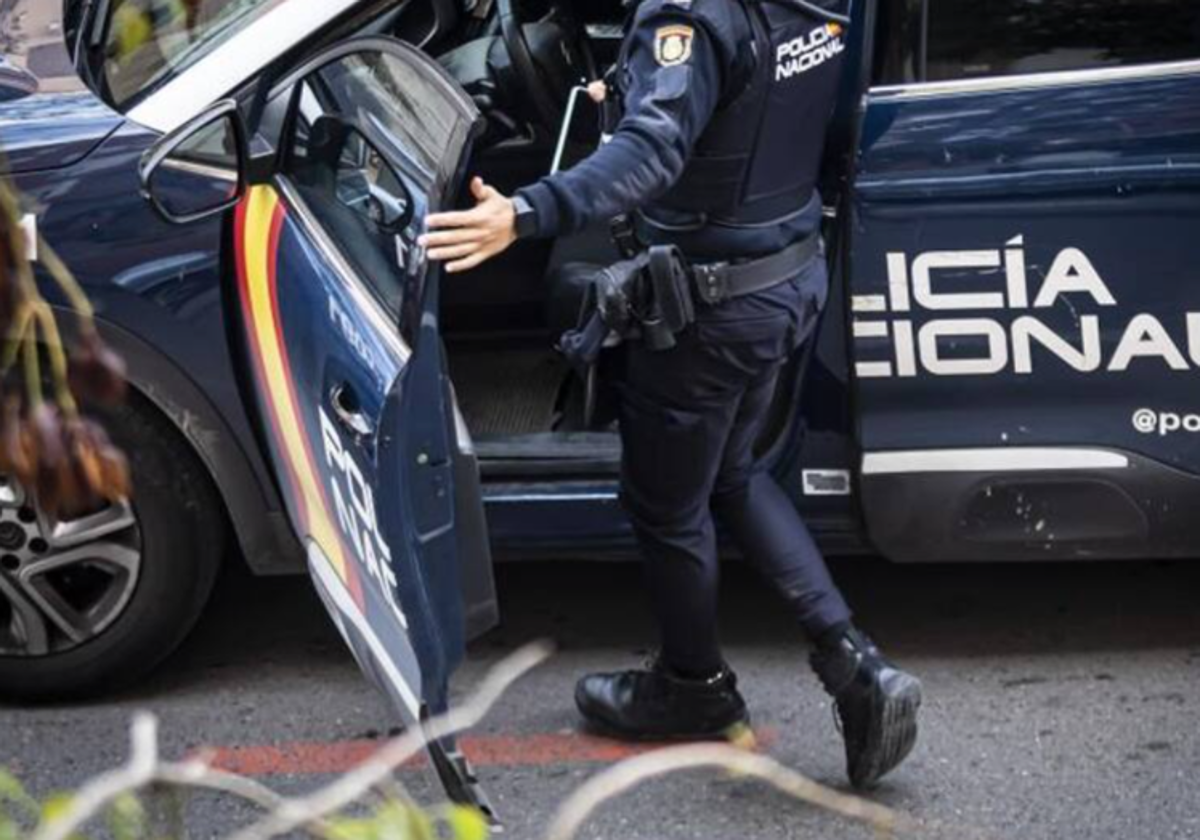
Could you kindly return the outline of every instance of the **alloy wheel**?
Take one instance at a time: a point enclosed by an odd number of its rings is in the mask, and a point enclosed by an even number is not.
[[[135,511],[128,501],[115,503],[72,519],[52,519],[38,510],[33,498],[14,482],[0,476],[0,656],[37,657],[66,652],[102,635],[125,611],[138,584],[142,561],[141,539]]]

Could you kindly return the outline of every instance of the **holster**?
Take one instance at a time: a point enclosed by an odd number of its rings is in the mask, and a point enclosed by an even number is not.
[[[649,248],[633,257],[600,269],[588,284],[577,327],[563,335],[558,348],[580,373],[594,364],[606,342],[640,339],[652,350],[665,350],[675,346],[675,336],[695,321],[695,309],[690,271],[682,253],[676,246],[662,245]]]
[[[604,386],[599,380],[598,365],[603,350],[629,340],[640,340],[651,350],[666,350],[675,346],[675,336],[695,321],[695,308],[690,271],[680,250],[674,246],[655,246],[599,270],[587,283],[577,326],[560,337],[558,349],[582,380],[585,390],[585,418],[589,426],[598,411],[599,394]]]

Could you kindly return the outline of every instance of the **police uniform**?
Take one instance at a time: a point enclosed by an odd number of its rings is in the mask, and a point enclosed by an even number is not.
[[[745,708],[719,650],[717,635],[718,550],[714,514],[743,551],[783,594],[801,626],[820,645],[814,664],[845,718],[850,703],[841,700],[849,682],[877,680],[886,663],[866,638],[851,628],[851,614],[794,505],[755,458],[755,451],[784,363],[812,336],[829,291],[825,260],[816,248],[784,281],[754,293],[696,304],[695,320],[668,350],[628,343],[620,394],[620,428],[623,445],[622,496],[645,556],[652,605],[661,630],[662,653],[651,671],[589,676],[578,685],[577,700],[586,718],[620,734],[639,736],[706,735],[745,718]],[[818,238],[822,204],[816,186],[826,130],[835,102],[845,45],[844,25],[792,0],[645,0],[632,11],[614,79],[621,111],[610,141],[573,168],[518,191],[540,237],[574,233],[598,221],[632,211],[637,234],[645,244],[677,244],[692,264],[750,263]],[[870,720],[846,738],[878,742],[851,759],[851,779],[869,784],[901,760],[912,745],[919,690],[907,685],[904,701],[912,710],[912,733],[882,732],[877,691],[866,703]]]

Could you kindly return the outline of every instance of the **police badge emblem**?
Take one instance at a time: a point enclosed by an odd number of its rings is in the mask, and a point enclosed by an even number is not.
[[[691,57],[694,32],[692,27],[684,25],[674,25],[659,28],[655,34],[655,57],[658,64],[664,67],[670,67],[686,63]]]

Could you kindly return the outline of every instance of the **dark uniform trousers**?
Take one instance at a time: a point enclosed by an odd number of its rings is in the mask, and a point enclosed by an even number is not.
[[[761,463],[756,462],[754,447],[767,419],[781,369],[797,349],[811,339],[828,290],[825,260],[817,259],[795,279],[760,293],[700,308],[696,324],[682,334],[673,350],[653,351],[638,342],[627,345],[624,378],[619,386],[623,450],[622,496],[644,554],[652,607],[660,625],[663,658],[671,666],[687,673],[708,674],[723,666],[717,635],[718,551],[714,514],[745,555],[781,593],[811,639],[851,619],[849,610],[833,581],[811,535],[793,505]]]

